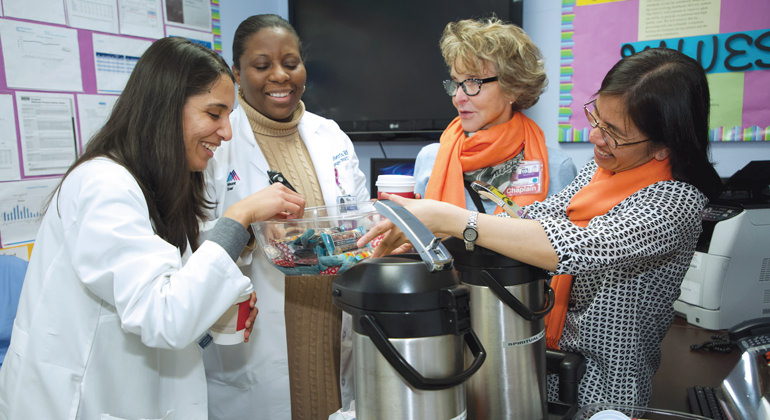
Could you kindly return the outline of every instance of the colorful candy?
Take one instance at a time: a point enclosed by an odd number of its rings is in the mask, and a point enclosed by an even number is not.
[[[358,249],[357,240],[364,235],[364,230],[360,227],[348,230],[342,228],[308,229],[299,236],[293,236],[277,240],[271,240],[269,249],[265,250],[268,256],[279,270],[288,275],[335,275],[343,272],[362,260],[371,256],[372,247],[368,244],[363,248]]]

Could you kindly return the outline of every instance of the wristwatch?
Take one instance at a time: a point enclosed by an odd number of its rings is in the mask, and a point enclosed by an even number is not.
[[[478,213],[477,211],[472,211],[470,215],[466,226],[462,234],[463,239],[465,243],[466,251],[473,251],[475,246],[474,244],[478,237],[477,223]]]

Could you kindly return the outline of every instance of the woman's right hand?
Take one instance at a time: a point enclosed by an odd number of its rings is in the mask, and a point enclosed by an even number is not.
[[[274,183],[268,187],[249,196],[239,201],[228,208],[223,215],[223,217],[229,217],[239,222],[247,229],[251,223],[272,219],[287,219],[300,218],[304,215],[305,202],[304,198],[299,194],[291,190],[279,183]]]

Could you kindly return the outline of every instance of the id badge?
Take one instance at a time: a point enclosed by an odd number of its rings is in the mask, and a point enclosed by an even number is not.
[[[358,209],[356,203],[356,199],[351,195],[339,195],[336,200],[338,205],[339,213],[344,213],[352,211],[357,211]]]
[[[506,196],[510,197],[540,193],[542,190],[542,173],[543,165],[541,161],[526,161],[522,160],[514,174],[512,174],[510,183],[504,192]]]

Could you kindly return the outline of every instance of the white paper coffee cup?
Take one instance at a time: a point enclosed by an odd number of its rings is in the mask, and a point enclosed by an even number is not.
[[[238,299],[217,321],[210,329],[210,333],[215,343],[223,345],[230,345],[242,343],[244,341],[245,323],[248,318],[250,311],[250,301],[251,293],[242,295]]]
[[[623,413],[615,410],[603,410],[591,416],[589,420],[633,420]]]
[[[410,175],[379,175],[375,184],[378,191],[378,199],[382,199],[381,193],[385,192],[386,193],[393,194],[408,198],[414,198],[415,178]]]

